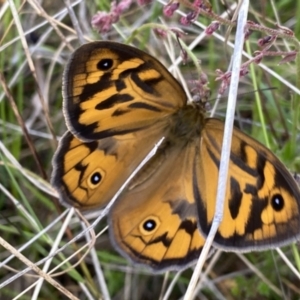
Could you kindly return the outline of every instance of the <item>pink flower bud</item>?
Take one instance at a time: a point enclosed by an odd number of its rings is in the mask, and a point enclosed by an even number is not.
[[[179,3],[177,2],[173,2],[175,3],[168,4],[164,7],[163,11],[165,16],[170,17],[174,14],[174,13],[179,7]]]
[[[216,21],[213,22],[206,28],[205,33],[208,35],[212,35],[215,31],[219,29],[220,23]]]

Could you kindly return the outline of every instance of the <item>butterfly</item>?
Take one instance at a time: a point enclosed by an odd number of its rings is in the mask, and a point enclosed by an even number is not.
[[[186,268],[198,258],[212,223],[214,215],[224,123],[216,118],[206,118],[202,105],[196,102],[188,103],[186,94],[180,84],[156,58],[134,47],[113,42],[98,41],[83,45],[73,53],[65,68],[63,79],[63,109],[68,130],[61,139],[53,160],[52,184],[56,189],[63,204],[86,210],[92,210],[106,206],[126,180],[134,171],[160,139],[164,138],[154,156],[150,158],[123,190],[110,210],[108,218],[111,239],[119,252],[134,262],[148,266],[157,271]],[[300,191],[293,178],[277,157],[263,145],[235,127],[233,132],[223,219],[214,238],[214,246],[229,251],[247,251],[274,248],[298,240],[300,236]]]

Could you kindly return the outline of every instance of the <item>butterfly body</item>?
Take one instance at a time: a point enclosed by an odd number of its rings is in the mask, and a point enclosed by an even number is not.
[[[111,237],[118,250],[135,262],[147,265],[155,270],[176,269],[188,266],[199,256],[212,223],[214,213],[224,126],[223,121],[205,117],[202,105],[198,103],[188,104],[185,92],[175,78],[155,58],[135,48],[112,42],[95,42],[81,46],[72,56],[65,70],[63,82],[64,111],[69,131],[63,136],[53,161],[54,168],[52,183],[58,191],[62,202],[83,209],[89,210],[105,206],[119,190],[126,180],[154,147],[159,140],[164,139],[155,153],[127,185],[113,205],[108,217]],[[260,143],[234,128],[226,189],[223,220],[219,227],[214,242],[215,246],[225,250],[240,251],[260,250],[286,244],[299,239],[300,231],[300,194],[298,186],[284,166],[274,154]]]

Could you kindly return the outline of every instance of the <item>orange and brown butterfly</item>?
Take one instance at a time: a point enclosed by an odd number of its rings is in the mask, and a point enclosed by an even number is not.
[[[108,218],[111,238],[119,251],[134,262],[150,266],[153,270],[178,269],[187,267],[199,256],[212,222],[214,214],[224,123],[217,119],[206,118],[202,106],[196,103],[188,104],[186,94],[178,82],[157,59],[138,49],[118,43],[99,41],[83,45],[73,53],[65,69],[63,80],[63,109],[69,131],[62,138],[53,160],[52,184],[57,189],[62,203],[82,209],[90,210],[106,206],[123,184],[160,139],[165,138],[156,153],[131,180],[111,208]],[[232,251],[247,251],[273,248],[298,240],[300,236],[300,191],[293,178],[276,156],[264,146],[239,130],[234,128],[233,135],[223,221],[220,225],[214,241],[214,247]]]

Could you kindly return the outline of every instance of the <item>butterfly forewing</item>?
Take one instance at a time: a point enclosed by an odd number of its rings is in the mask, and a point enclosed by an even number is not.
[[[299,189],[292,177],[280,161],[267,149],[261,144],[235,128],[232,139],[232,146],[230,158],[223,218],[218,230],[214,242],[222,248],[238,251],[246,251],[277,247],[298,239],[300,234],[300,196]],[[200,167],[198,171],[198,183],[195,196],[198,207],[199,224],[203,233],[207,236],[214,216],[218,173],[219,168],[224,124],[220,121],[215,119],[209,119],[202,134],[202,139],[199,157],[200,161]]]
[[[166,70],[164,66],[151,56],[135,48],[116,43],[106,42],[94,42],[82,46],[74,52],[64,72],[63,87],[64,110],[68,127],[73,134],[84,140],[94,140],[118,134],[123,134],[136,131],[151,126],[156,122],[175,112],[186,103],[186,96],[182,88],[171,74]]]

